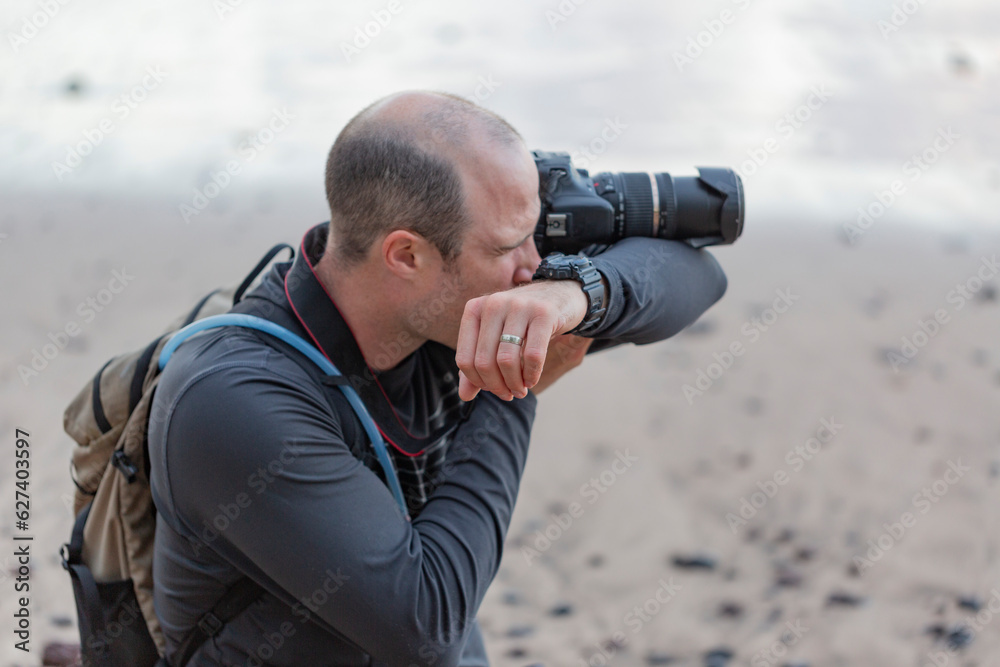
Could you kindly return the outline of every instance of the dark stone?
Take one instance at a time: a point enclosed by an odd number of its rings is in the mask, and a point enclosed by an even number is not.
[[[797,549],[794,556],[797,561],[806,562],[812,561],[816,554],[816,550],[809,546],[802,546]]]
[[[77,77],[73,77],[66,82],[64,89],[64,93],[68,96],[78,96],[82,94],[84,87],[84,85],[81,79]]]
[[[953,628],[947,635],[946,640],[948,647],[954,650],[959,650],[971,644],[974,639],[972,631],[965,624],[959,624]]]
[[[779,567],[775,574],[775,585],[780,587],[797,588],[802,584],[803,578],[799,572],[789,567]]]
[[[674,555],[671,560],[672,564],[679,569],[700,570],[712,571],[716,569],[717,565],[717,560],[712,556],[705,554],[696,554],[692,555]]]
[[[986,285],[975,295],[975,300],[981,303],[992,302],[997,302],[997,291],[995,287],[991,285]]]
[[[790,542],[796,537],[796,532],[793,528],[787,527],[781,530],[774,540],[774,543],[779,544],[783,543]]]
[[[744,613],[744,606],[738,602],[732,601],[725,601],[720,604],[717,612],[720,617],[727,618],[738,618],[742,617]]]
[[[934,623],[926,628],[925,633],[931,636],[934,641],[940,641],[946,636],[947,630],[944,624],[940,623]]]
[[[507,630],[507,637],[514,638],[524,638],[533,635],[535,631],[535,627],[532,625],[522,625],[518,626],[513,626]]]
[[[81,663],[81,647],[77,644],[58,643],[55,642],[46,644],[43,650],[42,661],[42,666],[63,667],[78,667]]]
[[[982,607],[982,600],[976,596],[962,596],[957,599],[957,604],[959,608],[968,610],[974,612],[978,612]]]
[[[668,665],[676,662],[677,658],[669,654],[656,651],[650,651],[645,657],[645,663],[648,665]]]
[[[512,606],[518,606],[524,603],[524,600],[520,593],[515,589],[511,589],[504,592],[502,600],[504,604]]]
[[[733,658],[734,654],[732,650],[724,647],[720,647],[709,651],[705,655],[704,667],[726,667],[727,663]]]
[[[506,657],[510,658],[517,659],[523,658],[527,656],[528,652],[525,648],[521,647],[511,647],[506,653]]]
[[[858,607],[863,605],[867,602],[867,598],[843,592],[834,592],[829,595],[826,602],[826,606],[835,606]]]
[[[588,558],[587,563],[588,567],[596,568],[600,567],[604,564],[605,560],[603,555],[599,554],[594,554]]]
[[[50,619],[52,624],[57,627],[70,627],[74,625],[74,620],[67,616],[55,616]]]
[[[571,604],[565,603],[556,606],[551,609],[549,613],[552,616],[557,617],[568,616],[573,614],[574,610]]]
[[[687,335],[696,336],[702,336],[710,334],[716,329],[716,326],[714,320],[702,318],[698,320],[684,329],[683,333]]]

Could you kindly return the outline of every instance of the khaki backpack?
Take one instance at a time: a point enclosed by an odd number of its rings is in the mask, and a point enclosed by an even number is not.
[[[165,332],[141,350],[114,357],[105,364],[73,400],[64,413],[64,429],[77,443],[72,456],[71,473],[75,486],[73,513],[76,518],[71,539],[61,550],[63,567],[70,572],[76,601],[84,665],[108,665],[138,667],[168,664],[162,657],[166,645],[154,610],[152,566],[156,510],[150,493],[147,433],[150,408],[160,374],[156,360],[172,333],[197,320],[229,311],[278,252],[291,246],[279,244],[270,250],[241,284],[214,290],[199,301],[191,311],[172,322]],[[202,621],[182,647],[180,665],[184,665],[200,644],[260,595],[261,589],[248,578],[235,585]]]

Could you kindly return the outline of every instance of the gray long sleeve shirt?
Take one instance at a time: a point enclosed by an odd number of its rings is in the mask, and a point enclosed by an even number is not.
[[[468,405],[458,399],[454,349],[429,341],[393,369],[373,374],[366,365],[344,320],[311,269],[322,253],[328,222],[309,230],[294,261],[276,264],[234,310],[270,319],[317,345],[357,389],[387,441],[413,519],[409,523],[400,514],[359,426],[349,428],[330,405],[331,390],[262,333],[230,326],[200,334],[180,346],[160,377],[151,412],[149,447],[153,499],[158,512],[154,557],[155,604],[171,658],[189,631],[234,582],[247,575],[266,592],[199,649],[190,665],[487,665],[475,614],[498,568],[527,453],[536,404],[534,393],[507,403],[483,391]],[[727,279],[711,254],[674,241],[629,238],[608,247],[587,249],[610,286],[610,306],[588,354],[622,343],[645,344],[670,337],[694,321],[724,294]]]

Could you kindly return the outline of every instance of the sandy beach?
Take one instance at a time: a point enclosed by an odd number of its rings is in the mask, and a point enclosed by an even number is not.
[[[732,664],[923,665],[948,648],[957,623],[985,612],[1000,583],[997,559],[1000,363],[994,336],[1000,325],[996,278],[973,280],[994,258],[999,238],[969,233],[913,230],[885,223],[851,246],[840,228],[789,223],[749,227],[736,246],[713,250],[730,279],[727,295],[696,324],[668,341],[601,352],[541,396],[528,464],[501,569],[479,613],[492,659],[496,665],[705,664],[709,651],[732,651]],[[21,201],[7,213],[5,253],[28,253],[35,261],[3,264],[4,284],[24,286],[6,297],[18,325],[4,327],[1,430],[27,429],[35,448],[32,576],[34,647],[77,638],[71,588],[55,552],[70,532],[69,438],[61,430],[61,409],[109,355],[139,346],[206,290],[241,276],[274,241],[292,241],[321,214],[311,210],[248,213],[200,230],[198,243],[189,243],[162,207],[94,201]],[[39,375],[23,383],[16,369],[61,326],[75,319],[83,330]],[[988,664],[1000,651],[1000,635],[987,622],[948,664]],[[105,285],[115,269],[135,278],[90,324],[80,318],[76,307]],[[5,665],[33,665],[5,642],[0,649]],[[942,309],[949,319],[926,341],[918,334]],[[908,359],[904,339],[925,343]],[[11,467],[3,467],[0,484],[11,489]],[[12,613],[12,599],[4,595],[0,615]]]
[[[40,666],[46,646],[79,642],[70,581],[57,556],[71,529],[70,439],[62,429],[62,410],[110,356],[143,347],[210,289],[237,281],[277,242],[297,243],[307,228],[328,218],[321,177],[329,145],[350,116],[382,95],[409,87],[444,90],[471,98],[511,120],[532,148],[569,151],[576,165],[596,172],[654,170],[689,176],[697,165],[733,166],[744,178],[748,211],[744,235],[732,246],[711,249],[728,275],[728,292],[697,323],[665,342],[598,353],[540,397],[530,454],[501,567],[479,613],[492,663],[498,667],[629,666],[944,667],[1000,665],[1000,276],[1000,128],[1000,9],[985,0],[915,1],[649,3],[644,0],[393,4],[385,2],[204,3],[180,0],[167,6],[123,2],[61,3],[47,15],[36,0],[14,0],[2,21],[8,48],[0,65],[0,246],[5,323],[0,328],[0,494],[7,499],[0,522],[0,667]],[[15,650],[14,458],[16,429],[31,433],[31,653]]]

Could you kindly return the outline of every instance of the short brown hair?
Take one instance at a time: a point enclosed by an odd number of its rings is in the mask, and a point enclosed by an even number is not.
[[[465,230],[469,223],[461,179],[455,166],[435,144],[459,147],[467,140],[471,121],[485,129],[492,140],[509,145],[522,140],[516,130],[500,117],[462,98],[447,94],[435,94],[442,99],[436,108],[421,115],[414,127],[371,119],[371,110],[378,102],[359,113],[341,131],[329,153],[325,182],[331,218],[329,243],[338,263],[348,268],[364,261],[372,245],[381,235],[396,229],[407,229],[421,235],[438,249],[446,265],[451,265],[461,250]]]

